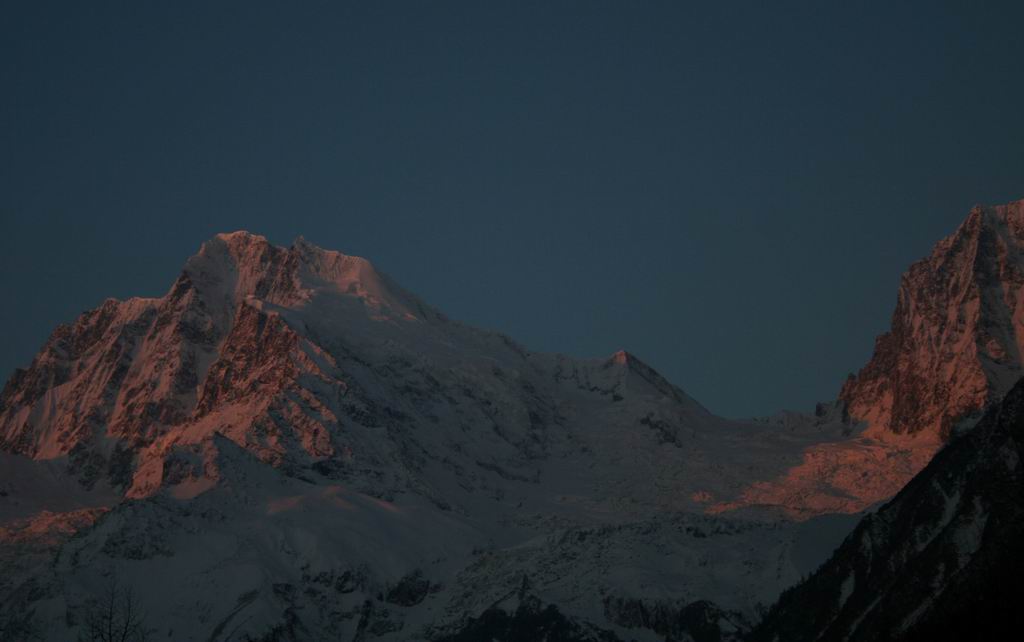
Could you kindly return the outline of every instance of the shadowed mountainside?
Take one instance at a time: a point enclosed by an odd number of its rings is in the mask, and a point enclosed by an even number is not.
[[[1019,542],[1024,541],[1024,392],[1023,380],[970,431],[954,440],[888,504],[863,519],[835,553],[812,577],[784,593],[749,639],[753,641],[834,641],[1003,639],[1011,631],[1020,631],[1024,617],[1017,603],[1018,587],[1024,568]]]

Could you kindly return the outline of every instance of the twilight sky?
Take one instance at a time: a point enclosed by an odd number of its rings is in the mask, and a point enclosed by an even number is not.
[[[380,2],[364,3],[18,2],[0,11],[0,379],[28,362],[54,326],[111,297],[162,295],[202,241],[220,231],[247,229],[286,245],[300,234],[319,245],[364,257],[455,319],[505,332],[533,349],[599,357],[625,347],[715,411],[730,416],[761,414],[834,398],[845,376],[868,360],[875,335],[887,328],[901,272],[962,221],[971,205],[1024,198],[1024,2],[806,3],[516,2]]]

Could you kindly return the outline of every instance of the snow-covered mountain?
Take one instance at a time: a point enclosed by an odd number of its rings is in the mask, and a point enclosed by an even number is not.
[[[933,417],[965,417],[1004,392],[1019,352],[1005,349],[997,366],[988,339],[981,371],[989,391],[968,408],[940,382],[942,368],[925,369],[930,413],[910,430],[891,413],[911,376],[883,364],[929,354],[940,366],[950,349],[1009,328],[993,302],[1016,296],[1018,262],[1000,235],[978,232],[989,244],[970,253],[948,239],[904,281],[891,339],[881,339],[873,363],[843,389],[842,402],[821,405],[815,414],[785,413],[768,420],[732,421],[715,416],[636,357],[624,351],[592,361],[531,352],[507,337],[452,321],[377,271],[368,261],[315,247],[301,239],[285,249],[247,232],[219,235],[204,244],[163,298],[109,301],[55,331],[29,367],[14,373],[0,400],[0,565],[0,615],[28,616],[46,640],[73,638],[111,577],[135,590],[157,635],[177,640],[312,639],[370,640],[467,639],[513,617],[574,631],[569,639],[663,640],[737,633],[749,627],[778,594],[822,562],[856,520],[830,513],[854,513],[890,496],[928,461],[946,434]],[[936,315],[919,313],[934,283],[977,283],[975,264],[989,266],[979,305],[949,288],[945,305],[977,313],[959,335],[935,330]],[[1021,217],[1021,204],[973,213],[964,228],[1007,230]],[[978,256],[1003,251],[996,270]],[[971,350],[954,352],[968,364]]]
[[[630,614],[640,607],[668,612],[709,600],[726,628],[742,629],[783,588],[809,569],[800,544],[809,527],[785,521],[701,516],[708,503],[732,497],[752,479],[781,474],[807,445],[842,437],[842,426],[809,423],[794,430],[718,418],[627,351],[591,361],[530,352],[505,336],[453,322],[392,282],[363,259],[321,249],[300,240],[285,249],[241,231],[205,242],[163,298],[111,301],[56,330],[28,369],[17,372],[2,393],[0,437],[19,467],[77,490],[57,507],[44,494],[10,491],[8,553],[14,558],[40,542],[24,535],[44,528],[56,538],[78,532],[43,575],[24,567],[4,579],[10,604],[19,604],[25,590],[53,640],[66,637],[111,572],[137,587],[152,619],[176,639],[241,639],[287,625],[309,639],[440,637],[529,583],[531,598],[556,604],[569,616],[639,639],[658,635]]]
[[[85,484],[121,488],[133,499],[169,491],[180,497],[201,492],[217,481],[215,436],[222,436],[259,460],[295,477],[313,473],[389,501],[400,493],[416,493],[446,510],[463,511],[480,496],[502,495],[514,487],[557,489],[555,501],[581,513],[607,510],[608,502],[627,513],[700,508],[711,497],[725,496],[750,477],[749,469],[779,470],[793,440],[821,441],[820,432],[782,435],[768,426],[719,419],[630,353],[622,351],[604,359],[586,360],[532,353],[505,336],[454,323],[393,283],[366,260],[316,248],[301,240],[289,248],[274,247],[263,238],[242,232],[213,238],[192,258],[168,293],[160,299],[111,300],[55,332],[28,369],[18,371],[1,394],[0,433],[6,450],[40,460],[67,457],[69,471]],[[733,446],[757,441],[770,457]]]

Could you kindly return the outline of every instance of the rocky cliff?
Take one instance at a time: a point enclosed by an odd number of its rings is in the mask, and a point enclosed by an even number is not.
[[[955,233],[939,242],[928,257],[912,265],[902,279],[890,331],[878,337],[872,360],[843,386],[840,396],[852,418],[867,422],[874,431],[911,435],[929,431],[946,440],[960,420],[975,418],[991,402],[998,401],[1021,375],[1021,349],[1024,344],[1024,200],[1006,205],[974,208]]]

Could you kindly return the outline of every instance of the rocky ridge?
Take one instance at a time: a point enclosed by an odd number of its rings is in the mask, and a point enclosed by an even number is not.
[[[961,421],[977,418],[987,405],[1000,399],[1021,376],[1021,349],[1024,344],[1024,200],[1005,205],[974,208],[955,233],[939,242],[928,257],[912,265],[902,279],[890,330],[878,338],[871,362],[844,384],[840,396],[852,418],[868,423],[874,433],[892,433],[898,435],[933,434],[946,441]]]
[[[407,292],[363,259],[315,247],[301,239],[285,249],[247,232],[219,235],[202,246],[163,298],[109,301],[56,330],[28,369],[17,371],[0,394],[0,443],[18,476],[0,480],[18,499],[0,498],[0,521],[16,554],[21,534],[53,529],[48,550],[60,552],[44,573],[20,568],[3,593],[50,625],[43,638],[72,636],[88,601],[113,576],[140,588],[151,615],[174,639],[224,639],[269,635],[268,639],[453,639],[477,628],[554,627],[585,639],[679,639],[740,635],[780,591],[814,568],[849,526],[839,526],[818,557],[804,555],[819,515],[856,512],[890,497],[928,462],[941,445],[1002,395],[1019,369],[1018,330],[1020,204],[980,209],[904,278],[891,332],[879,339],[873,361],[844,386],[839,403],[822,404],[813,415],[785,413],[764,422],[719,419],[628,351],[592,361],[530,352],[507,337],[456,323]],[[146,585],[154,574],[164,579],[160,588]]]
[[[871,361],[856,375],[849,378],[842,387],[838,403],[826,410],[841,414],[851,423],[850,438],[808,447],[801,462],[776,479],[760,480],[743,491],[741,499],[717,504],[713,509],[722,511],[750,505],[784,505],[794,514],[861,511],[891,497],[925,466],[956,430],[968,430],[988,406],[999,401],[1021,375],[1021,349],[1024,337],[1024,200],[1005,205],[974,208],[955,232],[938,243],[928,257],[913,264],[902,278],[890,331],[878,337]]]

